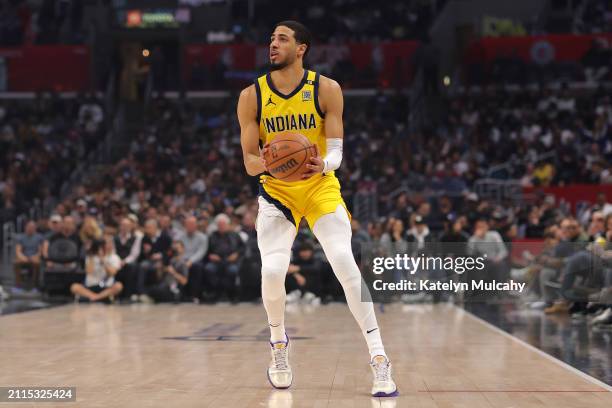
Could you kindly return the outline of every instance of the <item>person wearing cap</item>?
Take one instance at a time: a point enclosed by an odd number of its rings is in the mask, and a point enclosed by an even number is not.
[[[406,231],[405,235],[405,239],[409,244],[412,243],[412,245],[409,245],[413,251],[421,252],[426,250],[426,243],[429,243],[433,241],[433,237],[425,220],[420,214],[415,214],[412,218],[413,227]]]

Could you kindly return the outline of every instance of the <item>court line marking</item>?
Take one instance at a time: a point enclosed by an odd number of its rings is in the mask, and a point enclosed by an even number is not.
[[[433,393],[606,393],[609,391],[603,389],[595,390],[431,390],[419,390],[416,392]]]
[[[493,331],[521,345],[545,358],[570,371],[595,385],[599,386],[608,392],[612,392],[612,386],[609,385],[598,379],[593,377],[590,375],[583,372],[563,361],[543,351],[499,328],[470,312],[453,304],[453,306],[462,312],[467,316],[487,327]],[[601,392],[599,391],[586,391],[589,392]]]

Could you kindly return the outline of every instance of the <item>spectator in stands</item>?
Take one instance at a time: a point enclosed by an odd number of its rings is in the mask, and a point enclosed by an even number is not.
[[[124,217],[119,224],[119,230],[117,234],[114,238],[114,246],[121,262],[121,266],[116,276],[116,280],[122,283],[124,288],[122,295],[129,298],[135,291],[136,282],[138,273],[138,266],[137,262],[139,258],[140,254],[142,235],[139,231],[135,231],[133,222],[129,217]]]
[[[103,239],[103,233],[93,213],[90,212],[83,220],[79,233],[79,237],[86,250],[92,242]]]
[[[441,234],[439,238],[439,242],[444,243],[457,243],[457,245],[453,245],[453,248],[459,248],[463,245],[467,243],[470,237],[468,234],[463,231],[463,222],[464,218],[451,216],[449,215],[445,224],[445,231]]]
[[[22,275],[25,270],[29,270],[32,274],[32,284],[35,289],[38,285],[38,280],[41,261],[42,249],[44,240],[43,236],[36,231],[36,223],[33,221],[27,221],[24,233],[19,236],[16,241],[14,265],[15,281],[16,287],[21,287],[22,281]]]
[[[569,309],[569,304],[563,300],[559,300],[559,283],[562,277],[561,271],[569,257],[583,249],[586,245],[588,238],[582,231],[579,223],[573,217],[565,217],[560,224],[560,242],[555,248],[552,257],[542,257],[542,260],[550,267],[543,269],[540,273],[540,286],[544,301],[549,305],[553,300],[555,303],[545,309],[545,313],[549,314],[556,313],[566,313]]]
[[[78,120],[81,125],[90,133],[96,133],[103,122],[104,118],[104,113],[102,107],[98,101],[92,95],[88,95],[81,105],[79,109],[78,116]]]
[[[144,230],[145,234],[142,239],[139,259],[137,285],[136,286],[136,293],[130,298],[135,301],[139,300],[143,301],[147,300],[144,296],[146,292],[146,287],[153,286],[159,283],[160,275],[164,266],[168,265],[170,252],[172,241],[168,235],[160,231],[157,220],[155,219],[148,219],[145,223]]]
[[[539,238],[543,236],[546,226],[542,223],[541,218],[541,209],[537,206],[532,206],[529,212],[525,233],[525,238]]]
[[[361,223],[354,216],[351,220],[351,228],[352,232],[351,243],[352,251],[356,259],[358,266],[361,262],[362,256],[362,252],[369,250],[366,246],[370,244],[371,239],[367,231],[362,228]]]
[[[473,256],[482,256],[486,257],[485,266],[486,274],[490,280],[505,281],[507,276],[507,271],[505,267],[505,261],[509,254],[500,234],[496,231],[489,229],[489,219],[481,218],[476,221],[474,228],[474,232],[468,241],[468,252]]]
[[[61,231],[62,223],[62,218],[61,216],[57,214],[52,214],[48,221],[48,230],[45,235],[45,240],[48,240],[52,235],[60,232]],[[43,257],[46,257],[46,254],[43,253]]]
[[[594,241],[601,237],[605,237],[606,228],[605,223],[605,219],[604,215],[602,211],[596,211],[591,214],[591,219],[587,230],[587,234],[589,237],[589,241]]]
[[[412,228],[406,231],[405,235],[405,239],[408,244],[409,251],[414,254],[426,252],[428,251],[427,245],[434,241],[434,237],[430,232],[428,225],[421,213],[417,213],[412,218]]]
[[[199,300],[202,296],[203,264],[202,262],[208,250],[208,237],[203,233],[198,230],[198,222],[196,216],[189,216],[183,221],[184,233],[179,236],[178,240],[182,242],[183,246],[182,251],[183,252],[184,264],[187,269],[189,278],[189,289],[191,298]]]
[[[248,211],[243,214],[240,233],[239,233],[244,243],[244,249],[241,270],[240,269],[241,296],[243,300],[253,300],[260,298],[261,288],[261,258],[257,241],[257,233],[255,227],[255,216],[252,212]]]
[[[413,209],[410,205],[407,193],[402,193],[398,195],[395,201],[395,205],[393,209],[389,212],[389,216],[401,220],[409,220],[412,213]]]
[[[76,283],[72,284],[70,290],[75,295],[75,299],[78,300],[82,297],[87,299],[92,302],[104,300],[108,298],[113,298],[119,294],[123,288],[121,282],[115,282],[115,277],[120,267],[120,260],[114,250],[113,241],[112,237],[108,236],[102,241],[93,241],[88,249],[85,264],[86,277],[84,284]]]
[[[164,215],[159,216],[159,226],[162,232],[169,236],[172,240],[179,238],[180,234],[173,226],[173,222],[171,217],[167,214],[162,214]],[[151,216],[147,217],[151,219]]]
[[[605,279],[605,267],[611,265],[612,257],[607,257],[606,252],[607,242],[605,237],[600,237],[601,241],[592,242],[587,245],[586,249],[577,252],[569,257],[565,263],[561,275],[561,282],[560,293],[566,306],[572,304],[567,310],[571,313],[582,313],[586,311],[589,295],[599,292],[603,286]]]
[[[605,78],[609,72],[612,61],[612,52],[606,45],[603,39],[597,38],[593,38],[590,48],[582,58],[581,62],[585,69],[584,71],[587,81],[592,82],[598,82]]]
[[[299,301],[306,304],[311,304],[318,305],[321,301],[321,272],[322,266],[319,260],[314,257],[314,249],[312,243],[306,241],[301,243],[297,250],[296,254],[289,266],[286,281],[287,303],[295,303]]]
[[[88,206],[87,202],[83,199],[77,199],[75,208],[71,211],[71,215],[74,219],[77,225],[81,225],[84,221],[86,216],[87,216]]]
[[[43,244],[43,254],[45,254],[45,268],[50,269],[55,268],[55,263],[59,260],[52,260],[52,259],[49,249],[56,241],[67,239],[73,242],[76,248],[76,250],[73,257],[67,258],[62,258],[61,262],[64,267],[70,266],[71,267],[76,267],[82,263],[82,251],[83,247],[82,242],[79,236],[76,232],[76,225],[72,216],[65,216],[62,221],[61,231],[50,236]]]
[[[242,240],[238,234],[232,230],[230,223],[230,218],[224,214],[219,214],[215,219],[216,229],[210,237],[209,243],[208,262],[205,268],[208,282],[212,282],[214,290],[215,296],[219,296],[223,294],[227,295],[231,300],[235,300],[237,283],[243,246]]]
[[[408,244],[404,236],[405,232],[404,228],[404,224],[401,219],[397,219],[390,217],[387,223],[386,232],[383,233],[380,240],[380,245],[383,246],[385,252],[393,257],[397,254],[403,254],[408,252]]]
[[[189,271],[188,262],[188,257],[186,256],[183,241],[179,240],[175,240],[172,244],[172,255],[170,259],[169,264],[162,267],[162,276],[160,281],[155,285],[147,289],[147,295],[155,302],[179,302],[187,284]]]

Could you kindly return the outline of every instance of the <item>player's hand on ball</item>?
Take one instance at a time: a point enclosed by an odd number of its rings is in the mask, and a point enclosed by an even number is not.
[[[307,179],[318,173],[322,173],[324,168],[324,164],[323,159],[319,156],[318,151],[317,145],[314,145],[316,153],[316,156],[310,157],[310,163],[305,164],[308,171],[302,175],[302,179]]]

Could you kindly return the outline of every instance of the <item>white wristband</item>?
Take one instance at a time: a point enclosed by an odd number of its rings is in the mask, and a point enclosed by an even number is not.
[[[323,172],[324,174],[339,168],[342,160],[343,140],[342,138],[327,138],[326,140],[327,154],[323,160],[324,166]]]

